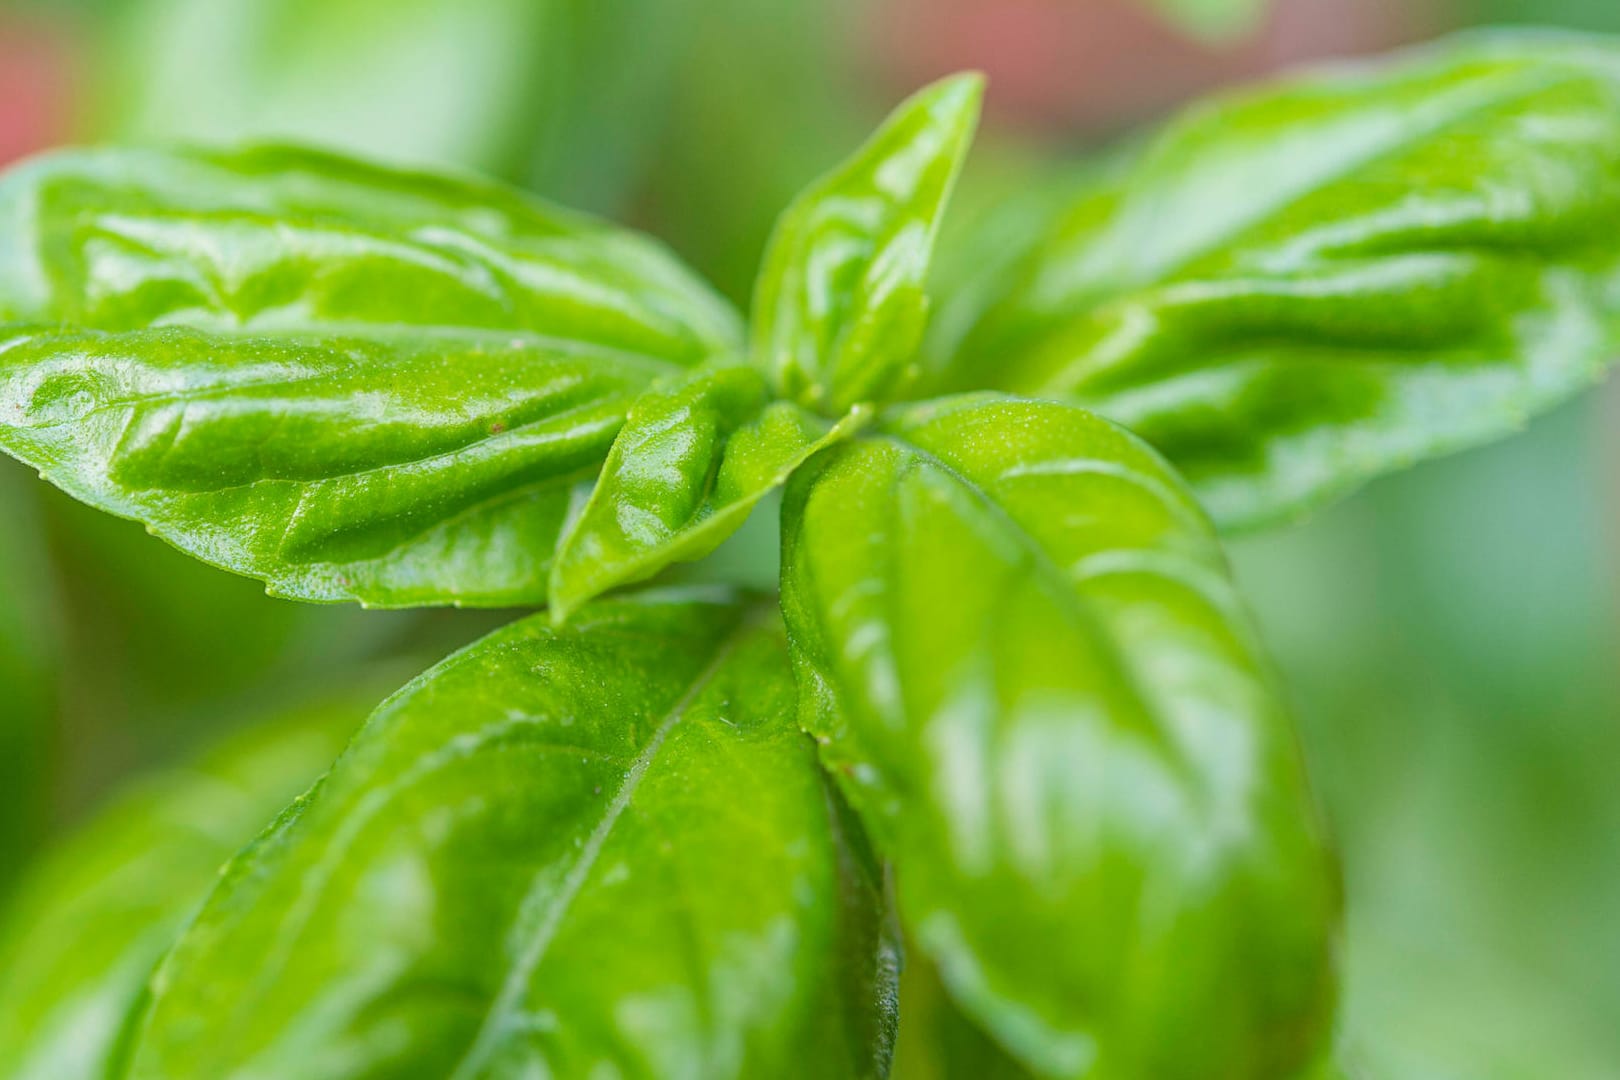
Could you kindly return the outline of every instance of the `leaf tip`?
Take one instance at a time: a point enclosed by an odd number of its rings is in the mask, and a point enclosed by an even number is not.
[[[574,613],[592,597],[569,585],[566,581],[554,578],[547,600],[547,610],[550,626],[556,631],[564,628]]]
[[[980,111],[988,83],[986,75],[978,70],[969,70],[945,77],[926,87],[917,95],[918,103],[924,104],[934,112],[954,122],[959,120],[974,121]]]

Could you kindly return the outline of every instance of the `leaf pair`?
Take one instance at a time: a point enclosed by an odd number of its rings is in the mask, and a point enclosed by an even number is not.
[[[41,1015],[75,1015],[48,979],[75,979],[116,1005],[101,1044],[134,1076],[383,1075],[416,1068],[435,1075],[588,1074],[594,1067],[645,1076],[883,1075],[892,1043],[895,963],[876,866],[824,763],[895,868],[900,914],[964,1008],[1038,1075],[1205,1076],[1212,1061],[1236,1075],[1287,1075],[1319,1051],[1331,1004],[1335,877],[1310,813],[1299,761],[1206,523],[1163,462],[1123,431],[1070,407],[978,396],[896,411],[795,474],[785,505],[784,604],[793,657],[773,605],[717,594],[653,595],[589,605],[561,630],[537,616],[500,631],[429,672],[382,706],[323,781],[236,858],[141,997],[138,975],[168,943],[190,897],[163,888],[134,917],[140,936],[102,913],[113,898],[91,889],[80,917],[134,964],[85,973],[50,955],[21,965],[17,994],[38,993]],[[19,1060],[57,1051],[52,1024],[11,1033]],[[181,793],[174,814],[214,816]]]
[[[537,603],[560,591],[564,607],[708,548],[782,474],[833,432],[810,417],[902,394],[918,372],[921,392],[992,389],[1070,400],[1130,426],[1171,458],[1220,522],[1240,526],[1299,511],[1417,458],[1501,434],[1595,377],[1617,337],[1614,258],[1603,238],[1620,217],[1620,75],[1609,43],[1565,36],[1480,37],[1397,65],[1266,89],[1199,109],[1023,225],[1031,239],[1007,248],[999,219],[950,298],[921,365],[912,353],[923,320],[928,251],[972,125],[977,83],[952,80],[917,98],[856,157],[814,187],[783,216],[755,297],[753,364],[801,414],[730,372],[744,348],[734,313],[647,242],[481,184],[393,173],[290,150],[218,155],[100,152],[62,155],[13,173],[1,185],[0,444],[84,500],[131,517],[204,560],[264,579],[278,595],[379,605]],[[679,498],[633,497],[622,451],[565,573],[549,558],[633,409],[626,447],[691,440],[668,464],[680,475]],[[688,549],[682,534],[723,507],[708,497],[732,430],[749,429],[752,473]]]
[[[754,505],[819,450],[847,438],[869,422],[873,402],[893,400],[919,373],[913,361],[927,322],[926,280],[941,219],[974,130],[983,86],[976,75],[944,80],[912,98],[848,161],[810,187],[781,215],[756,286],[750,366],[723,365],[638,400],[613,449],[589,503],[561,545],[552,579],[551,606],[560,621],[577,605],[612,586],[647,577],[672,562],[701,558],[740,525]]]
[[[777,379],[848,414],[839,424],[771,394],[763,372],[745,367],[735,313],[650,242],[487,185],[377,169],[314,153],[270,148],[233,154],[116,151],[56,155],[12,173],[0,188],[0,226],[10,239],[0,269],[0,445],[85,502],[144,521],[152,531],[207,562],[265,580],[272,594],[307,600],[357,600],[370,606],[540,604],[555,592],[560,614],[608,587],[649,576],[674,559],[704,556],[811,452],[859,423],[869,392],[898,379],[923,330],[923,280],[939,215],[972,129],[980,84],[962,78],[920,96],[860,157],[789,210],[761,288],[758,353]],[[837,340],[814,341],[814,326],[845,326]],[[595,489],[571,532],[570,513]]]

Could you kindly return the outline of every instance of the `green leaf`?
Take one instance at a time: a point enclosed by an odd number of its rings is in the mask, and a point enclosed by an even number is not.
[[[960,1011],[945,989],[933,964],[908,946],[900,990],[903,1007],[891,1077],[895,1080],[1030,1080],[1031,1075]]]
[[[114,1075],[125,1029],[142,1004],[148,976],[215,881],[222,863],[333,761],[365,707],[360,703],[335,702],[284,718],[273,726],[238,734],[192,764],[156,774],[119,797],[32,871],[0,923],[0,1074],[11,1080],[101,1080]]]
[[[925,285],[938,225],[976,126],[984,82],[978,75],[964,75],[938,82],[902,104],[866,145],[834,171],[813,184],[779,217],[755,290],[752,352],[756,365],[770,373],[781,396],[836,415],[859,403],[891,397],[915,375],[913,355],[925,329],[928,304]]]
[[[558,624],[582,603],[614,586],[646,579],[673,562],[702,559],[739,528],[760,499],[782,486],[793,471],[819,449],[843,438],[865,421],[870,411],[859,406],[836,425],[790,402],[771,401],[765,377],[753,368],[730,366],[700,373],[639,398],[615,442],[592,497],[557,549],[550,586],[551,610]]]
[[[992,389],[1071,400],[1132,428],[1176,463],[1221,525],[1240,527],[1295,513],[1415,460],[1500,436],[1592,381],[1620,346],[1620,249],[1610,240],[1620,223],[1620,46],[1599,37],[1498,35],[1466,38],[1377,65],[1354,67],[1213,101],[1189,111],[1100,181],[1083,185],[1014,264],[993,266],[948,312],[934,355],[949,356],[935,388]]]
[[[54,582],[34,486],[22,469],[0,460],[0,604],[0,794],[0,900],[7,896],[47,820],[55,761],[56,691],[61,661]]]
[[[94,73],[97,137],[160,143],[292,139],[396,161],[496,170],[516,166],[533,141],[538,100],[544,116],[560,87],[552,76],[571,43],[559,0],[243,0],[222,5],[215,0],[120,0],[118,16],[86,21],[86,29],[104,32]]]
[[[357,600],[370,605],[534,603],[543,600],[551,553],[571,501],[595,476],[632,400],[656,380],[738,347],[733,313],[649,241],[555,210],[493,185],[385,170],[306,151],[260,149],[228,154],[109,151],[55,155],[13,172],[0,188],[0,446],[82,501],[130,518],[204,561],[264,580],[272,593],[309,600]]]
[[[1038,1074],[1057,1077],[1276,1077],[1298,1070],[1323,1041],[1334,998],[1333,947],[1339,902],[1336,873],[1317,826],[1294,737],[1205,518],[1163,460],[1121,429],[1064,404],[967,396],[895,412],[864,437],[819,455],[789,484],[784,513],[784,605],[800,677],[804,721],[895,870],[901,917],[965,1010]]]
[[[382,706],[318,788],[240,856],[161,970],[130,1075],[168,1080],[257,1076],[876,1076],[887,1066],[895,958],[883,932],[877,873],[794,721],[794,687],[779,619],[770,608],[708,592],[592,605],[564,632],[537,616],[496,633],[432,670]]]
[[[1269,0],[1147,0],[1148,3],[1189,33],[1215,43],[1227,42],[1255,29],[1269,6]]]

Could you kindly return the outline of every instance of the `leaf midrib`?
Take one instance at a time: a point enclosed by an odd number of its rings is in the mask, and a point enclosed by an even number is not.
[[[1130,705],[1141,721],[1135,728],[1148,734],[1188,780],[1196,772],[1167,736],[1152,700],[1142,684],[1138,672],[1129,663],[1100,615],[1079,594],[1079,586],[1030,534],[981,484],[938,456],[890,428],[880,436],[934,468],[965,491],[986,510],[992,521],[1026,554],[1036,575],[1047,583],[1044,591],[1084,634],[1130,698]]]
[[[114,409],[156,405],[173,405],[273,388],[288,390],[324,380],[339,379],[363,372],[381,376],[436,355],[429,343],[445,343],[476,348],[486,342],[508,346],[521,340],[524,351],[539,350],[538,361],[550,360],[551,349],[564,360],[585,363],[615,362],[646,376],[649,384],[655,379],[688,370],[681,361],[598,343],[521,331],[465,330],[458,327],[358,324],[313,324],[308,328],[234,334],[223,328],[174,324],[127,331],[109,331],[75,327],[65,334],[56,329],[8,342],[7,348],[28,346],[51,347],[56,339],[67,336],[69,348],[75,335],[82,334],[100,340],[171,331],[190,333],[206,339],[198,344],[206,348],[208,337],[248,345],[257,343],[307,347],[339,353],[345,345],[397,347],[403,340],[421,347],[380,356],[366,356],[361,364],[346,356],[350,369],[343,365],[234,381],[223,380],[168,390],[111,397],[69,420],[29,425],[30,431],[50,431]],[[271,360],[264,363],[293,363],[297,361]]]
[[[732,657],[747,636],[756,630],[761,615],[758,610],[748,613],[722,643],[711,660],[664,715],[642,752],[637,756],[569,870],[560,889],[514,963],[510,964],[502,987],[482,1019],[478,1031],[451,1076],[451,1080],[473,1080],[504,1034],[505,1024],[529,990],[532,979],[558,931],[564,917],[584,885],[610,835],[669,736],[693,704]],[[542,868],[518,907],[518,918],[528,908],[547,877]]]

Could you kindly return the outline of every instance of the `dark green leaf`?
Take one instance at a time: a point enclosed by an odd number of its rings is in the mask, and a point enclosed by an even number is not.
[[[789,485],[784,514],[784,604],[800,674],[805,721],[895,869],[901,917],[965,1009],[1037,1073],[1060,1077],[1279,1077],[1297,1070],[1319,1049],[1334,999],[1332,954],[1338,907],[1336,872],[1321,840],[1294,739],[1206,521],[1173,472],[1151,451],[1117,427],[1064,404],[967,397],[896,412],[866,436],[820,454]]]
[[[781,395],[836,415],[858,403],[890,397],[916,374],[912,358],[927,323],[926,279],[939,222],[975,129],[984,80],[971,74],[941,81],[902,104],[866,145],[840,167],[811,186],[780,217],[765,257],[754,297],[753,356],[757,366],[771,374]]]
[[[495,634],[426,674],[380,708],[320,786],[239,857],[160,973],[131,1074],[142,1078],[478,1076],[869,1076],[882,1072],[890,1044],[893,956],[883,934],[876,873],[793,718],[794,689],[779,620],[771,609],[707,593],[592,605],[561,633],[537,616]]]
[[[204,899],[223,862],[331,763],[366,706],[336,702],[283,720],[272,727],[236,736],[194,764],[155,775],[121,797],[35,869],[0,923],[0,1074],[10,1080],[100,1080],[112,1076],[126,1025],[143,999],[147,979],[193,909]]]
[[[0,187],[0,397],[0,445],[85,502],[145,522],[152,531],[205,561],[265,580],[273,593],[311,600],[356,599],[378,607],[445,602],[486,605],[542,601],[552,549],[571,500],[596,474],[632,400],[650,383],[736,347],[733,315],[652,243],[487,185],[382,170],[326,156],[272,148],[230,155],[99,152],[58,155],[13,172]]]
[[[908,947],[900,990],[902,1010],[891,1077],[895,1080],[1030,1080],[1031,1075],[1005,1052],[954,1004],[941,982],[937,970],[929,960]]]
[[[592,497],[557,549],[550,586],[551,610],[559,623],[578,605],[614,586],[645,579],[675,561],[692,561],[704,557],[740,527],[759,500],[785,483],[792,471],[822,447],[847,436],[864,422],[869,410],[858,408],[836,426],[791,402],[771,401],[764,376],[753,368],[729,366],[696,375],[638,399],[615,442]]]
[[[1013,267],[998,266],[970,287],[935,353],[953,356],[939,384],[1067,398],[1133,428],[1174,461],[1222,525],[1242,526],[1297,511],[1420,458],[1502,435],[1592,380],[1620,346],[1620,250],[1611,240],[1620,224],[1620,47],[1601,38],[1504,35],[1464,39],[1386,64],[1340,71],[1216,101],[1188,112],[1111,173],[1076,194]]]
[[[52,569],[46,553],[44,530],[30,477],[19,467],[0,460],[0,900],[8,895],[47,818],[54,758],[56,681],[59,677],[60,660]]]

